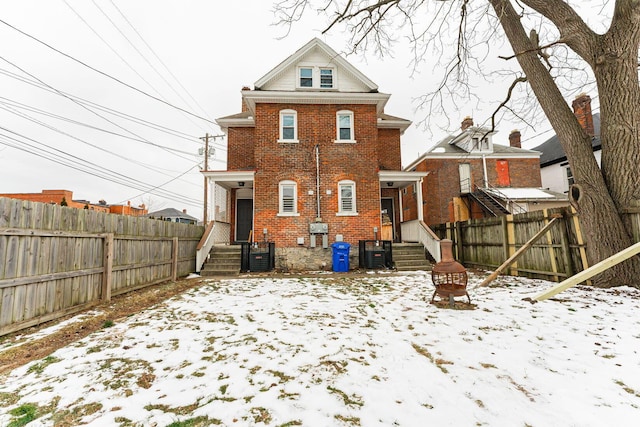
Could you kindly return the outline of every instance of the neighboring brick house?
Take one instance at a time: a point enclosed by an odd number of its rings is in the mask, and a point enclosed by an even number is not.
[[[134,216],[139,216],[147,214],[147,210],[143,204],[137,207],[132,207],[129,201],[126,205],[107,205],[105,201],[101,200],[98,204],[94,204],[86,200],[73,200],[73,192],[69,190],[42,190],[42,193],[10,193],[0,194],[0,197],[5,197],[10,198],[50,204],[65,205],[70,208],[85,209],[106,213],[120,214]]]
[[[384,114],[384,107],[391,95],[378,92],[379,87],[319,39],[313,39],[257,81],[253,90],[246,87],[241,91],[243,110],[239,113],[216,120],[228,137],[227,171],[202,171],[208,177],[212,194],[210,212],[229,211],[228,243],[269,240],[275,243],[277,265],[295,268],[317,268],[316,262],[330,262],[330,243],[341,240],[357,247],[358,241],[382,237],[383,212],[392,224],[387,237],[396,241],[400,239],[400,222],[399,195],[401,187],[417,183],[426,173],[401,171],[400,137],[411,121]],[[222,190],[229,194],[229,207],[219,205],[220,196],[214,193]]]
[[[566,205],[566,197],[541,189],[539,152],[521,148],[520,132],[514,129],[509,136],[509,147],[494,143],[493,138],[495,133],[486,128],[474,126],[472,118],[466,117],[462,123],[460,133],[448,136],[434,146],[404,169],[408,171],[420,171],[429,173],[422,184],[421,192],[423,216],[425,223],[429,225],[486,217]],[[403,190],[404,218],[409,219],[418,218],[418,186]]]
[[[542,186],[549,190],[560,193],[567,194],[570,186],[573,182],[573,176],[565,153],[556,134],[546,141],[532,150],[541,152],[540,162]],[[592,148],[598,165],[601,164],[600,116],[600,114],[592,114],[591,99],[589,95],[582,93],[576,97],[572,103],[574,113],[585,130],[592,138]]]

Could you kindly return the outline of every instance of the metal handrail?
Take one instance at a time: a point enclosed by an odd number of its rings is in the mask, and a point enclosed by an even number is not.
[[[469,188],[471,194],[476,190],[481,191],[489,197],[495,202],[501,205],[500,201],[495,198],[491,193],[485,190],[489,190],[500,195],[506,204],[505,209],[511,212],[512,214],[523,213],[528,212],[525,208],[510,198],[505,194],[497,187],[493,186],[487,182],[486,186],[482,187],[476,184],[470,177],[466,179],[461,181],[461,187],[463,186],[462,184],[468,184],[464,187]],[[509,206],[511,206],[516,209],[509,209]]]

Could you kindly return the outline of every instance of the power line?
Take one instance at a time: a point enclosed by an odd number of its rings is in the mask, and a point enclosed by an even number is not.
[[[150,98],[197,118],[215,125],[216,123],[204,117],[198,115],[161,99],[133,86],[125,82],[84,62],[68,54],[63,52],[41,40],[23,31],[1,19],[0,22],[1,23],[11,28],[27,37],[64,56],[73,61],[78,63],[91,70],[106,77],[115,81],[120,84],[144,95]]]
[[[145,139],[133,132],[125,128],[103,116],[97,113],[83,104],[70,97],[66,96],[64,93],[49,85],[25,70],[20,67],[16,64],[8,60],[0,55],[0,59],[1,59],[18,69],[24,73],[35,79],[44,85],[53,90],[58,94],[69,100],[84,109],[113,125],[143,140],[147,144],[157,147],[170,152],[166,147],[159,145]],[[178,157],[185,158],[175,153],[171,153]]]
[[[45,91],[77,101],[77,103],[94,108],[101,111],[132,122],[188,141],[200,145],[199,138],[193,135],[152,122],[94,102],[78,96],[56,89],[51,88],[35,79],[31,80],[25,77],[0,67],[0,73],[19,81]],[[125,135],[115,133],[111,131],[103,130],[112,134],[138,141],[144,140],[128,137]],[[4,99],[19,105],[27,105],[1,96],[0,99]],[[216,148],[222,151],[227,151],[225,145],[217,145]],[[41,112],[44,114],[61,117],[50,113]],[[36,108],[27,106],[24,108]],[[70,119],[60,119],[63,120],[72,120]],[[92,127],[90,125],[85,126]],[[174,149],[166,147],[168,149]]]
[[[189,103],[158,70],[148,59],[137,47],[131,40],[99,5],[95,0],[92,0],[93,4],[112,25],[147,64],[162,80],[180,99],[185,104],[191,108],[193,107]],[[194,125],[198,126],[195,122],[191,121]],[[122,15],[122,13],[118,8],[118,12]],[[128,22],[131,27],[131,25],[127,20],[127,24]]]
[[[135,164],[151,171],[165,175],[169,175],[167,173],[160,169],[120,154],[114,152],[95,144],[93,144],[81,138],[79,138],[53,126],[32,117],[26,114],[15,111],[10,107],[0,107],[2,109],[41,126],[70,138],[74,140],[98,150]]]
[[[186,88],[182,84],[179,79],[175,76],[164,62],[150,45],[146,41],[124,14],[113,1],[114,0],[109,0],[113,6],[120,14],[127,23],[133,30],[137,34],[140,39],[146,46],[164,68],[178,84],[196,105],[196,106],[200,108],[200,111],[206,115],[206,111],[198,102]]]
[[[37,156],[105,180],[121,185],[130,187],[147,192],[152,192],[159,189],[162,186],[156,186],[130,177],[69,153],[46,144],[1,126],[0,129],[27,140],[46,148],[45,149],[39,148],[34,145],[5,134],[0,134],[3,138],[19,143],[19,145],[3,143],[3,144]],[[168,190],[162,190],[153,194],[186,203],[190,203],[199,207],[200,202],[195,199],[187,197],[179,193],[175,193]],[[38,151],[29,151],[22,146],[26,146]],[[188,170],[191,170],[199,164],[196,164]],[[87,169],[88,166],[93,166],[93,169]],[[167,182],[172,182],[175,178]]]

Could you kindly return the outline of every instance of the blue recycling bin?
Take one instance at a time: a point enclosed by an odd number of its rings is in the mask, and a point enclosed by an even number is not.
[[[332,247],[332,256],[333,272],[349,272],[349,260],[350,244],[345,242],[336,242],[331,245]]]

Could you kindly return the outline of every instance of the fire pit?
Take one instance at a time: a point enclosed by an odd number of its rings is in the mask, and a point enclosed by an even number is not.
[[[467,296],[469,303],[471,303],[469,295],[466,289],[468,279],[465,267],[454,259],[452,249],[453,242],[449,239],[445,239],[440,241],[441,253],[441,261],[436,264],[432,269],[432,279],[435,289],[431,302],[432,304],[437,294],[442,298],[448,297],[450,306],[454,307],[454,297],[461,296]]]

